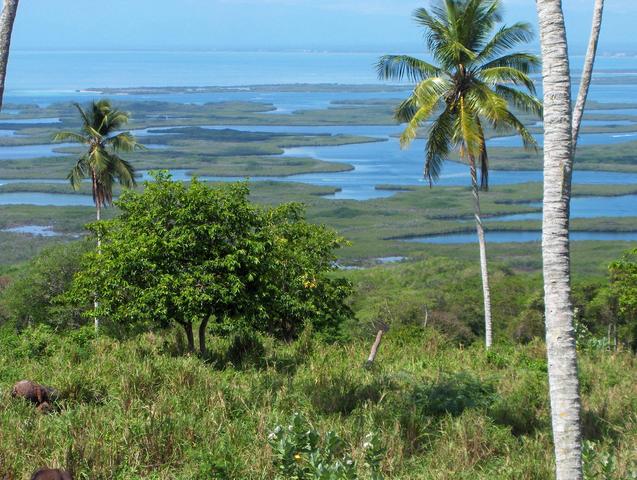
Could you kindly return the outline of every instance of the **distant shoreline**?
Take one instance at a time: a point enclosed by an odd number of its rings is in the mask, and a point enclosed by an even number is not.
[[[412,89],[409,84],[351,84],[329,83],[291,83],[289,84],[263,84],[228,86],[176,86],[154,87],[150,86],[113,88],[87,88],[76,91],[80,93],[86,93],[128,95],[153,94],[177,94],[181,93],[188,94],[215,93],[255,92],[262,93],[272,92],[303,93],[316,93],[351,92],[364,93],[401,92]]]

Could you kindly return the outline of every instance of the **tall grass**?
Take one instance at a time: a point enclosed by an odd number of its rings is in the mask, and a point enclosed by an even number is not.
[[[293,344],[284,345],[267,338],[251,339],[263,347],[261,356],[244,355],[235,345],[247,342],[214,338],[210,362],[183,355],[176,346],[176,332],[151,333],[121,343],[107,338],[93,339],[89,329],[62,336],[42,328],[18,336],[6,327],[0,330],[0,475],[9,472],[24,480],[38,467],[45,466],[70,468],[79,479],[267,479],[276,476],[267,436],[275,425],[284,424],[294,412],[301,412],[319,432],[335,431],[347,444],[348,454],[360,462],[367,433],[375,434],[386,452],[381,466],[386,479],[549,479],[553,473],[544,347],[537,341],[524,346],[500,346],[487,354],[479,347],[459,348],[435,332],[418,327],[395,328],[387,334],[373,370],[362,369],[371,338],[344,345],[321,344],[308,334]],[[626,479],[637,464],[637,362],[631,353],[582,352],[581,369],[589,461],[596,465],[608,455],[613,461],[611,476],[594,478]],[[10,397],[11,384],[26,377],[59,388],[62,397],[54,414],[39,415],[33,407]]]

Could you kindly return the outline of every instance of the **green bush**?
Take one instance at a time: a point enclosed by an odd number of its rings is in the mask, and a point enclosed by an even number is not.
[[[80,241],[53,246],[45,249],[26,266],[9,284],[3,291],[0,300],[10,321],[20,328],[41,324],[45,324],[57,327],[70,328],[77,327],[85,322],[80,315],[81,311],[66,303],[58,301],[58,297],[68,289],[75,274],[79,269],[82,256],[91,247],[87,241]]]
[[[489,407],[496,400],[496,393],[492,385],[485,383],[465,372],[447,375],[435,382],[422,384],[415,387],[412,396],[412,400],[420,414],[425,417],[446,415],[457,416],[461,415],[465,410]]]
[[[322,479],[329,480],[356,480],[360,478],[367,478],[371,480],[383,480],[379,468],[383,458],[383,450],[380,446],[376,437],[372,434],[367,435],[363,447],[365,451],[365,464],[367,476],[362,477],[358,474],[362,469],[346,451],[346,446],[342,439],[333,431],[328,431],[322,438],[319,432],[312,427],[302,415],[295,413],[292,417],[288,425],[280,425],[275,427],[268,437],[269,443],[273,451],[274,463],[277,473],[276,479],[287,480],[293,479],[298,480]]]

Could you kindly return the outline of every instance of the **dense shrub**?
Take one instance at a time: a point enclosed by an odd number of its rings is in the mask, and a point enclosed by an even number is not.
[[[413,401],[420,414],[425,417],[434,416],[439,416],[447,414],[454,416],[458,416],[468,409],[483,408],[488,407],[495,401],[496,395],[493,387],[466,373],[458,373],[456,374],[443,376],[439,381],[419,385],[415,388],[412,394]]]
[[[277,425],[268,436],[269,443],[273,451],[274,463],[277,473],[276,478],[282,480],[294,479],[301,480],[322,479],[355,480],[360,478],[359,473],[362,469],[346,452],[346,446],[341,438],[333,431],[329,431],[322,437],[302,415],[295,413],[292,417],[288,425]],[[380,471],[380,466],[383,456],[383,449],[379,444],[376,436],[372,434],[367,434],[363,447],[365,451],[365,465],[368,470],[367,474],[364,478],[371,480],[382,480],[383,476]]]

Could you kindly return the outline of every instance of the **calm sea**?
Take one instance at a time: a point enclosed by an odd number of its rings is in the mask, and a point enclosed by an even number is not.
[[[315,83],[365,84],[378,83],[374,67],[379,56],[386,52],[356,53],[328,52],[228,52],[161,51],[12,51],[7,80],[8,95],[13,97],[48,94],[53,95],[69,94],[81,89],[106,87],[173,86],[224,86],[268,84]],[[637,75],[637,57],[600,57],[596,67],[600,75]],[[584,60],[580,57],[573,57],[573,70],[577,71]]]

